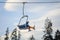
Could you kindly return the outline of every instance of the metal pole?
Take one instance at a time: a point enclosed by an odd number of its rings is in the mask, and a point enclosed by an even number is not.
[[[23,9],[22,7],[23,17],[24,15],[24,7],[25,3],[23,1]]]

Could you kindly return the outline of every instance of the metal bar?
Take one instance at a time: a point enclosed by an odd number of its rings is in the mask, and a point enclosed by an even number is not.
[[[23,2],[23,7],[22,9],[23,13],[23,17],[24,15],[24,10],[25,2]]]

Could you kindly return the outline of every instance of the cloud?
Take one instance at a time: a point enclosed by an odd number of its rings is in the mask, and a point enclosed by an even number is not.
[[[48,14],[45,16],[55,16],[60,15],[60,7],[59,9],[57,8],[58,9],[54,9],[47,12]]]
[[[56,16],[60,15],[60,9],[55,9],[47,11],[45,15],[39,18],[32,20],[30,21],[38,21],[46,19],[48,17]]]
[[[8,11],[14,11],[20,8],[22,5],[21,3],[5,3],[5,4],[4,8]],[[24,2],[28,0],[26,0],[8,0],[5,2]]]
[[[40,12],[41,11],[45,8],[47,7],[43,6],[39,6],[41,5],[36,6],[38,5],[34,6],[33,6],[28,9],[27,12],[34,13]]]
[[[4,8],[8,11],[15,11],[18,7],[17,8],[18,4],[6,3]]]

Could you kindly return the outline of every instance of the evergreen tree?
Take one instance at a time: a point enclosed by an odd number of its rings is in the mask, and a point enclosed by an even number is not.
[[[21,37],[20,33],[20,31],[16,29],[18,28],[15,28],[12,33],[11,36],[11,40],[20,40],[20,35]]]
[[[9,28],[7,28],[6,32],[5,36],[6,34],[5,40],[9,40]]]
[[[44,36],[43,34],[44,40],[53,40],[51,33],[52,35],[52,24],[51,20],[47,18],[45,21],[45,32],[44,30],[45,34]]]
[[[20,40],[20,35],[21,37],[20,32],[20,31],[18,31],[18,40]]]
[[[11,40],[17,40],[17,29],[14,29],[11,36]]]
[[[53,40],[60,40],[60,31],[58,29],[55,34],[55,39]]]
[[[35,39],[32,34],[32,38],[31,36],[30,40],[35,40]]]

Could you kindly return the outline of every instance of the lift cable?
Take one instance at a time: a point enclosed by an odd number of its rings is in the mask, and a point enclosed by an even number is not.
[[[60,3],[60,1],[55,1],[57,2],[0,2],[1,3]]]

